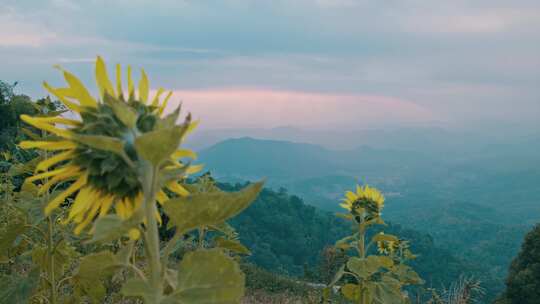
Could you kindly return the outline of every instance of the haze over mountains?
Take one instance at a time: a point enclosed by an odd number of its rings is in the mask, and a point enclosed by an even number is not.
[[[316,139],[326,138],[325,146],[291,141],[310,132],[301,133],[298,129],[284,128],[277,130],[254,132],[262,138],[244,137],[226,139],[199,151],[200,162],[207,166],[218,180],[232,182],[267,178],[267,186],[276,189],[282,187],[303,198],[306,203],[331,211],[336,211],[345,190],[351,189],[357,183],[368,183],[383,190],[386,196],[385,217],[391,221],[432,235],[438,246],[489,270],[488,277],[496,282],[489,286],[501,290],[509,263],[516,254],[526,231],[540,219],[540,140],[539,134],[525,134],[508,137],[467,134],[432,128],[340,133],[319,133]],[[339,149],[328,148],[332,140],[343,143]],[[231,133],[213,133],[214,139]],[[289,140],[275,140],[277,134]]]

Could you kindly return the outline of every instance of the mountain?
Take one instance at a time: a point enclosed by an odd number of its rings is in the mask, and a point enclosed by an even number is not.
[[[288,194],[284,188],[278,191],[265,188],[254,203],[246,210],[231,220],[230,224],[235,227],[239,233],[241,241],[251,249],[252,255],[247,260],[270,271],[295,276],[303,276],[306,269],[317,272],[322,250],[327,246],[332,245],[338,240],[350,234],[353,227],[347,222],[339,218],[332,213],[305,204],[303,200],[297,196]],[[419,257],[411,263],[426,282],[427,287],[437,287],[447,286],[462,274],[474,275],[478,276],[486,270],[453,255],[448,250],[439,248],[435,243],[433,238],[428,234],[405,228],[397,224],[389,223],[387,227],[381,226],[377,228],[396,235],[411,242],[411,250]],[[221,188],[231,191],[239,190],[244,184],[220,184]]]
[[[482,277],[492,294],[502,290],[505,276],[511,260],[517,252],[524,234],[532,225],[540,220],[540,155],[535,148],[539,142],[534,136],[510,139],[504,147],[494,144],[463,146],[454,146],[453,150],[444,150],[441,146],[424,148],[419,143],[411,144],[410,149],[378,148],[363,146],[347,150],[334,150],[311,144],[272,140],[264,140],[245,137],[225,140],[199,152],[200,160],[212,169],[213,175],[224,181],[244,181],[267,177],[267,186],[275,189],[286,188],[290,193],[302,197],[306,203],[330,211],[338,210],[337,204],[346,190],[350,189],[357,183],[368,183],[381,189],[387,198],[384,217],[396,223],[434,236],[434,244],[471,264],[487,269]],[[446,153],[434,153],[437,149]]]

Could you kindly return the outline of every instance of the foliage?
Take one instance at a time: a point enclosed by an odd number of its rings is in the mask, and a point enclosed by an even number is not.
[[[540,224],[538,224],[526,235],[519,254],[513,261],[510,267],[508,276],[506,282],[506,291],[498,303],[518,304],[533,304],[540,303]]]

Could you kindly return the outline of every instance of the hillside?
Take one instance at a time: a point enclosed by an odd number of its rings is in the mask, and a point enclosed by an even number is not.
[[[242,242],[249,247],[253,254],[247,260],[270,271],[302,277],[306,268],[317,271],[323,248],[350,234],[351,226],[331,213],[305,204],[301,198],[289,194],[283,189],[279,191],[264,189],[255,203],[230,222],[240,234]],[[385,232],[398,235],[411,241],[412,249],[419,256],[412,264],[426,282],[427,287],[432,286],[438,288],[447,286],[458,278],[460,274],[472,274],[479,276],[485,269],[452,255],[449,251],[438,247],[430,235],[389,223],[388,227],[379,226]],[[229,190],[236,190],[243,187],[239,184],[233,185],[225,184],[220,187]]]
[[[540,210],[540,191],[536,183],[540,177],[540,157],[524,147],[518,140],[503,149],[492,149],[491,145],[471,147],[471,152],[456,154],[448,153],[439,155],[408,150],[384,149],[363,146],[350,150],[331,150],[316,145],[270,140],[259,140],[251,138],[229,139],[200,152],[200,159],[221,180],[238,182],[263,177],[268,177],[267,185],[275,189],[286,188],[290,193],[302,197],[307,204],[331,211],[337,210],[336,204],[343,192],[357,182],[372,184],[382,189],[391,202],[385,210],[385,215],[394,222],[434,236],[435,245],[487,270],[482,277],[491,293],[501,292],[508,267],[513,256],[517,253],[524,234],[532,224],[539,220]]]

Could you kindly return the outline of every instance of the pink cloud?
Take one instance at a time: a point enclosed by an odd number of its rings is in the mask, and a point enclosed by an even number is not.
[[[324,94],[264,89],[234,89],[187,90],[175,91],[168,108],[169,112],[182,101],[184,111],[189,111],[197,119],[201,119],[201,128],[269,128],[281,126],[314,127],[318,128],[329,127],[360,126],[364,127],[389,123],[421,123],[435,120],[434,115],[429,110],[409,101],[392,97],[372,95],[348,95]]]

